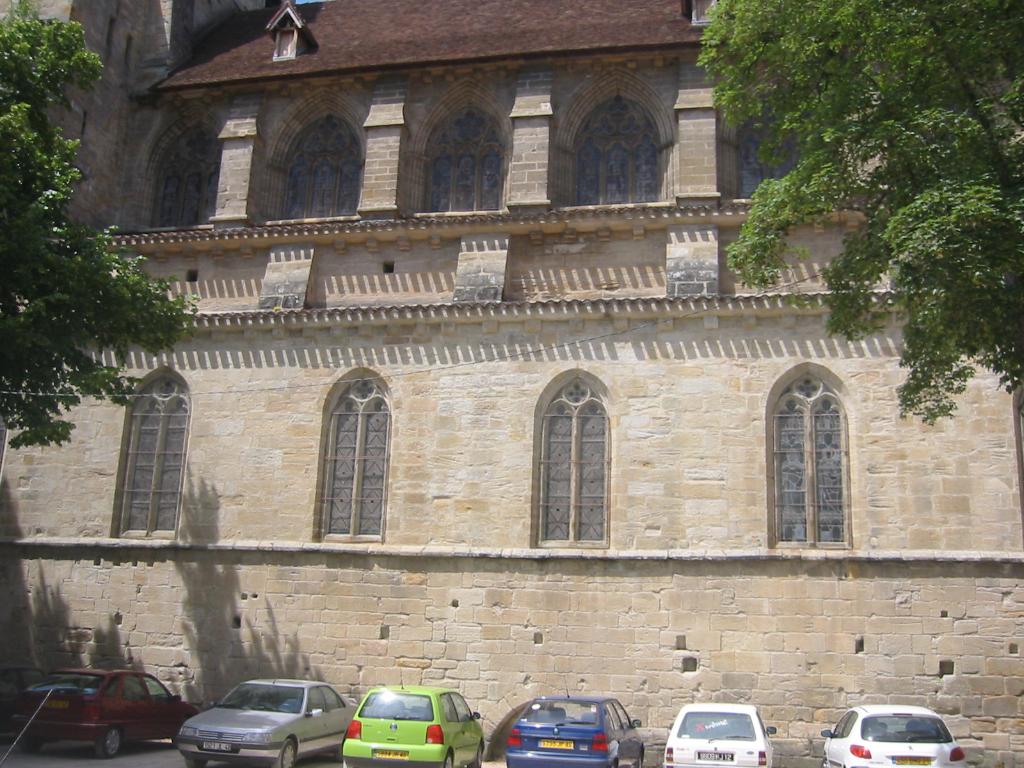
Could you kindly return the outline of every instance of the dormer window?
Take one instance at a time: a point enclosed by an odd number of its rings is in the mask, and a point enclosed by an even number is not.
[[[688,17],[692,24],[697,25],[707,25],[710,21],[709,13],[716,3],[716,0],[683,0],[683,14]]]
[[[295,7],[293,0],[284,0],[279,9],[271,19],[266,28],[267,32],[274,37],[274,61],[289,61],[308,50],[316,47],[316,43],[304,20]]]

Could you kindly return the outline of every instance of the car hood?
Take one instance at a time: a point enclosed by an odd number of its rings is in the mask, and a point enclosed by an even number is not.
[[[185,725],[206,730],[231,730],[240,731],[271,730],[275,728],[293,722],[303,716],[292,713],[284,713],[214,707],[195,716],[186,721]]]

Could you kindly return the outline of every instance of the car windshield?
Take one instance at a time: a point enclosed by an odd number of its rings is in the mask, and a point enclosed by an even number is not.
[[[244,683],[232,690],[217,706],[223,708],[253,710],[286,713],[300,713],[302,709],[303,695],[303,688],[295,686],[253,683]]]
[[[89,695],[97,693],[102,684],[104,678],[100,675],[77,673],[53,673],[32,687],[30,690],[44,692],[49,690],[75,692]]]
[[[529,705],[520,719],[524,722],[546,724],[597,724],[599,717],[598,703],[568,699],[560,700],[538,700]]]
[[[360,717],[372,719],[382,719],[416,721],[430,722],[434,719],[432,702],[430,696],[385,690],[374,692],[369,694],[360,711]]]
[[[741,713],[717,712],[705,712],[698,711],[685,714],[678,731],[677,737],[710,740],[747,740],[752,741],[756,739],[753,723],[749,715]]]
[[[879,742],[910,743],[948,743],[953,740],[944,723],[938,718],[934,717],[906,714],[891,714],[867,717],[861,722],[861,735],[865,740]]]

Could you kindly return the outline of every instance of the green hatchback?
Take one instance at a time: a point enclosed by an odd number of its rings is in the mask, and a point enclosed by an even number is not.
[[[412,686],[374,688],[366,694],[349,726],[343,748],[343,754],[346,768],[380,768],[384,766],[407,766],[411,768],[480,768],[483,759],[484,741],[478,713],[472,712],[460,694],[448,689]]]

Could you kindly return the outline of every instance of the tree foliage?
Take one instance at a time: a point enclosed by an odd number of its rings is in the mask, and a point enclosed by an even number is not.
[[[68,208],[75,184],[82,176],[74,165],[77,142],[65,139],[52,119],[53,110],[68,106],[64,90],[70,86],[89,88],[99,76],[101,67],[98,57],[86,49],[80,25],[37,19],[27,0],[21,0],[0,23],[0,194],[0,416],[15,433],[12,445],[61,443],[68,439],[74,426],[66,418],[66,410],[86,396],[108,398],[124,403],[134,384],[110,358],[120,361],[134,345],[154,353],[173,344],[191,325],[190,309],[182,299],[168,299],[167,284],[150,280],[139,263],[116,252],[109,232],[96,232],[68,218]]]
[[[956,4],[894,0],[718,0],[700,61],[714,78],[716,103],[733,125],[752,121],[768,135],[761,159],[779,161],[789,147],[796,150],[795,166],[785,177],[760,184],[738,241],[729,250],[730,263],[747,283],[764,286],[776,281],[789,250],[785,233],[796,225],[825,221],[834,211],[860,211],[865,224],[846,238],[843,251],[823,275],[831,291],[829,330],[855,339],[869,333],[894,312],[903,322],[902,364],[909,372],[899,392],[902,409],[932,422],[953,412],[955,400],[979,366],[993,371],[1009,392],[1024,384],[1024,4],[1017,0],[961,0]]]

